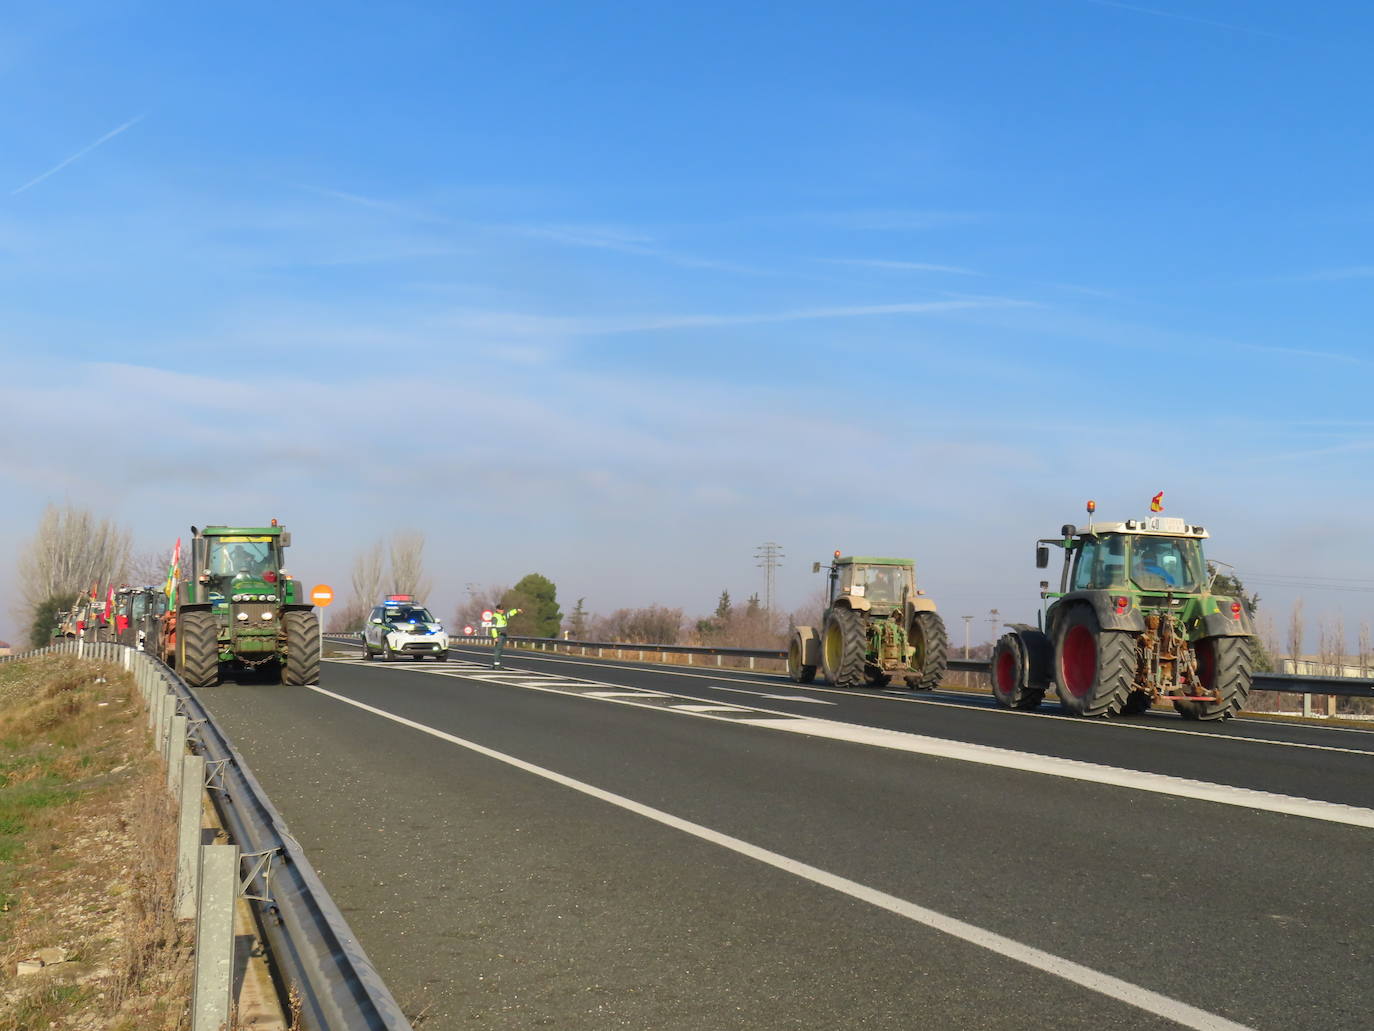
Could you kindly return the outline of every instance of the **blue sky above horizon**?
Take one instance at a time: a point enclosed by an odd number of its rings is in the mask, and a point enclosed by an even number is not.
[[[101,507],[136,528],[140,550],[168,545],[192,522],[281,519],[295,530],[297,572],[341,585],[357,546],[402,525],[427,532],[439,610],[449,612],[466,582],[509,583],[536,569],[595,611],[656,602],[707,612],[723,586],[738,598],[762,587],[753,545],[782,542],[781,607],[799,607],[815,587],[809,563],[835,549],[915,555],[946,614],[1035,611],[1030,543],[1098,500],[1103,513],[1136,514],[1162,488],[1170,509],[1213,529],[1211,552],[1252,576],[1279,624],[1299,594],[1313,619],[1374,620],[1372,539],[1374,203],[1369,109],[1374,9],[1358,4],[970,0],[958,5],[793,3],[784,11],[726,4],[248,5],[213,11],[153,2],[16,6],[0,41],[0,458],[7,488],[0,526],[17,543],[49,500]],[[261,456],[253,473],[237,472],[226,439]],[[14,556],[0,554],[0,593],[13,595]]]

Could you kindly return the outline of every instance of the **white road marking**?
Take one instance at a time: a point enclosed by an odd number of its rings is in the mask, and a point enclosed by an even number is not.
[[[750,726],[770,727],[780,730],[970,762],[985,765],[1246,808],[1374,829],[1374,810],[1365,808],[1214,783],[1037,754],[807,717],[787,717],[779,720],[757,719],[749,721]]]
[[[798,695],[761,694],[760,697],[767,699],[835,706],[837,703],[827,700]]]
[[[310,690],[542,778],[855,899],[1123,1003],[1197,1031],[1252,1031],[1248,1027],[1191,1005],[833,873],[543,767],[313,685]]]
[[[746,713],[752,711],[748,709],[726,705],[692,704],[677,704],[670,706],[673,710],[699,713],[714,712],[725,712]]]
[[[597,690],[595,691],[581,691],[576,693],[590,697],[611,700],[621,698],[663,698],[674,697],[670,694],[651,691],[633,691]],[[562,686],[575,686],[576,682],[564,682]]]
[[[1361,755],[1374,755],[1372,750],[1215,733],[1160,726],[1152,726],[1136,721],[1078,720],[1064,714],[1013,710],[983,706],[974,708],[956,703],[949,699],[964,698],[980,701],[990,699],[989,695],[940,688],[937,692],[914,695],[896,690],[866,691],[850,688],[840,689],[812,684],[806,689],[853,698],[875,698],[910,704],[933,705],[1006,717],[1057,720],[1070,719],[1088,728],[1173,734],[1215,738],[1226,741],[1282,747],[1339,752]],[[650,668],[648,672],[694,679],[733,679],[716,673],[689,672],[690,667]],[[595,660],[589,657],[571,656],[576,665],[645,672],[646,666],[630,666]],[[521,653],[521,659],[547,662],[568,661],[569,656],[555,657]],[[1374,733],[1356,728],[1330,727],[1311,727],[1325,732],[1338,731],[1359,734]],[[1275,725],[1266,721],[1240,720],[1248,724]],[[739,679],[734,682],[758,684],[758,679]],[[719,690],[742,690],[708,685]]]

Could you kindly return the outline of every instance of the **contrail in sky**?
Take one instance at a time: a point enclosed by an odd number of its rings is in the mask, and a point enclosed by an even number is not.
[[[65,159],[50,169],[11,192],[11,196],[21,194],[69,165],[85,156],[110,140],[126,131],[144,118],[145,114],[141,114],[107,133],[95,141]]]

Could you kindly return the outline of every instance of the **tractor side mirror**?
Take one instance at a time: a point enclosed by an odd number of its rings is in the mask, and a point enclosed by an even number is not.
[[[813,562],[812,573],[820,573],[821,565],[819,561],[815,561],[817,562]]]
[[[375,625],[383,625],[383,619],[371,619],[371,623]]]
[[[1047,568],[1049,564],[1049,547],[1041,545],[1036,548],[1036,567],[1042,569]]]
[[[281,547],[289,547],[291,544],[291,535],[289,531],[283,531],[279,536],[279,542]]]

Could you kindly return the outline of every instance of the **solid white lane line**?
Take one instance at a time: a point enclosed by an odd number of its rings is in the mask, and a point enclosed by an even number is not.
[[[786,716],[780,719],[751,719],[748,726],[756,726],[970,762],[985,765],[1277,813],[1366,828],[1374,828],[1374,810],[1366,808],[1103,765],[1081,761],[855,725],[811,717]]]
[[[1063,979],[1084,988],[1197,1031],[1252,1031],[1244,1025],[1150,990],[824,870],[565,775],[313,685],[310,690],[558,784],[842,894],[913,921],[1009,959]]]
[[[751,710],[735,706],[725,705],[693,704],[675,704],[669,707],[675,710],[700,713],[711,712],[750,712]]]

